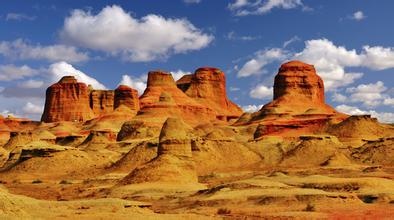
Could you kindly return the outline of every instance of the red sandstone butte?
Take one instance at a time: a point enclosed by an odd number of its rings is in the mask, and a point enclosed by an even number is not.
[[[196,70],[194,74],[184,76],[177,81],[177,86],[183,91],[190,97],[194,99],[201,104],[211,108],[216,112],[216,118],[221,119],[227,120],[233,118],[238,118],[243,112],[241,108],[232,102],[227,98],[226,89],[226,81],[225,74],[219,69],[211,67],[203,67]]]
[[[45,122],[66,121],[85,121],[90,119],[94,116],[92,111],[89,105],[89,90],[87,85],[83,83],[78,82],[73,76],[64,76],[59,82],[52,85],[47,89],[46,94],[46,99],[44,112],[41,120]]]
[[[325,127],[331,121],[339,122],[348,117],[338,112],[333,108],[325,103],[324,88],[324,84],[322,80],[316,73],[314,66],[298,61],[291,61],[281,65],[278,73],[275,78],[274,85],[274,100],[263,106],[261,110],[253,114],[249,123],[257,123],[261,124],[258,136],[269,135],[296,136],[300,133],[313,133]]]
[[[277,114],[282,113],[295,115],[298,114],[335,114],[336,112],[330,105],[325,104],[324,87],[323,80],[316,73],[314,66],[298,61],[291,61],[281,65],[278,73],[275,78],[274,85],[274,100],[263,107],[264,112],[269,113],[275,113]]]
[[[93,111],[95,116],[98,116],[112,112],[114,109],[114,99],[115,95],[113,90],[92,90],[90,93],[90,107]]]
[[[147,89],[146,89],[140,98],[141,109],[137,116],[137,119],[149,119],[154,120],[161,124],[169,117],[181,117],[186,122],[190,124],[195,124],[216,119],[216,114],[212,109],[199,103],[195,100],[188,96],[181,90],[177,86],[171,74],[163,71],[152,71],[148,73]]]

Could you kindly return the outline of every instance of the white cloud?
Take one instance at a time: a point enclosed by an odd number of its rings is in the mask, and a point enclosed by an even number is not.
[[[365,19],[366,17],[362,11],[357,11],[353,13],[351,17],[351,19],[359,21]]]
[[[371,115],[372,117],[376,117],[380,122],[387,123],[394,123],[394,113],[388,112],[377,112],[373,110],[365,111],[360,109],[356,107],[345,105],[340,105],[335,108],[340,112],[341,112],[352,115]]]
[[[385,97],[386,96],[382,93],[388,89],[385,87],[383,82],[379,81],[375,83],[365,84],[361,84],[356,87],[353,87],[346,89],[346,92],[351,93],[349,100],[352,102],[360,102],[364,104],[365,106],[370,107],[377,106],[381,104]]]
[[[14,20],[19,21],[23,20],[27,20],[31,21],[36,19],[36,17],[35,16],[31,16],[21,13],[8,13],[6,16],[6,21]]]
[[[361,61],[360,57],[355,50],[348,50],[344,47],[335,45],[330,41],[326,39],[319,39],[315,40],[310,40],[305,42],[305,47],[303,51],[295,55],[294,58],[312,64],[316,67],[318,73],[323,79],[327,90],[332,90],[336,88],[348,85],[352,83],[357,79],[362,77],[363,73],[348,73],[345,71],[345,67],[355,67],[361,65]]]
[[[201,0],[183,0],[184,3],[191,4],[197,4],[201,2]]]
[[[172,71],[170,72],[172,75],[175,81],[179,80],[181,78],[185,75],[189,75],[193,73],[190,72],[181,70],[176,70],[178,71]]]
[[[173,54],[183,53],[194,50],[198,50],[207,46],[213,40],[213,36],[202,32],[186,19],[166,18],[159,15],[151,14],[145,16],[140,19],[134,18],[131,14],[127,13],[119,6],[114,5],[105,7],[96,15],[91,14],[89,11],[77,10],[72,11],[71,16],[67,17],[64,22],[64,26],[61,32],[61,38],[65,41],[79,46],[102,51],[115,55],[120,55],[126,60],[137,62],[143,62],[161,59],[164,59]]]
[[[372,47],[368,46],[364,46],[362,54],[360,56],[362,60],[362,66],[364,66],[370,68],[374,70],[382,70],[390,68],[394,68],[394,48],[392,47],[385,48],[380,46],[376,46]]]
[[[44,81],[40,80],[29,79],[29,80],[21,82],[17,84],[19,88],[29,89],[42,88],[44,84]]]
[[[37,70],[33,69],[26,65],[20,66],[16,66],[12,64],[8,65],[0,65],[0,81],[9,81],[21,79],[23,78],[32,76],[37,74],[38,72]]]
[[[145,90],[147,85],[146,84],[146,76],[142,76],[138,78],[134,78],[134,80],[131,76],[127,75],[123,75],[122,78],[121,83],[120,81],[119,85],[126,85],[137,90],[139,95],[142,95],[144,91]]]
[[[384,105],[386,105],[394,107],[394,98],[385,98],[383,102]]]
[[[84,82],[84,83],[92,85],[94,89],[106,89],[106,87],[95,79],[89,76],[81,71],[76,69],[70,64],[66,62],[58,62],[50,65],[48,70],[50,77],[51,82],[56,82],[60,80],[63,76],[67,76],[69,75],[73,76],[80,82]]]
[[[248,0],[235,0],[234,2],[229,4],[228,8],[235,13],[235,15],[239,16],[254,15],[259,15],[268,13],[275,8],[284,9],[291,9],[299,7],[306,9],[307,7],[303,4],[301,0],[266,0],[262,1],[260,0],[256,1]]]
[[[224,37],[229,40],[233,40],[250,41],[255,40],[261,38],[260,36],[237,36],[235,32],[233,31],[231,31]]]
[[[45,106],[39,105],[37,105],[30,102],[27,102],[23,107],[22,109],[25,114],[42,114],[44,107]]]
[[[336,102],[346,102],[348,98],[346,96],[336,92],[332,95],[332,100]]]
[[[283,43],[283,48],[285,48],[289,45],[295,42],[300,41],[302,41],[300,40],[302,39],[297,36],[293,36],[292,38],[288,40]]]
[[[229,90],[232,91],[239,91],[241,89],[237,87],[230,87]]]
[[[272,98],[273,96],[273,87],[267,87],[263,85],[258,85],[250,91],[249,96],[250,94],[250,97],[258,99],[265,99]]]
[[[257,105],[259,106],[255,105],[245,105],[247,106],[242,106],[243,111],[250,113],[256,112],[260,110],[261,109],[263,105]]]
[[[269,64],[275,61],[282,61],[286,60],[289,56],[288,52],[280,48],[273,48],[271,49],[261,50],[255,53],[254,58],[253,58],[246,62],[238,72],[237,76],[240,77],[248,77],[248,76],[261,74],[265,72],[264,67]]]
[[[80,52],[75,47],[62,45],[57,45],[43,46],[39,44],[35,45],[30,45],[25,41],[21,39],[16,40],[11,42],[5,41],[0,42],[0,54],[7,58],[25,60],[40,60],[57,61],[78,62],[85,61],[89,59],[88,54]]]

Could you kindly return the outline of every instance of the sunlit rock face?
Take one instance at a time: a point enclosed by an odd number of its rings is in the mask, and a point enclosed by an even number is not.
[[[219,69],[211,67],[202,67],[197,69],[194,74],[184,76],[177,81],[177,86],[182,90],[190,97],[194,99],[198,102],[206,106],[210,107],[216,112],[217,118],[221,119],[236,118],[240,116],[243,112],[241,108],[229,100],[227,96],[226,89],[226,81],[225,74]]]
[[[46,99],[44,112],[41,120],[44,122],[67,121],[85,121],[90,119],[94,117],[93,112],[89,105],[89,90],[87,85],[83,83],[78,82],[73,76],[64,76],[59,82],[52,85],[47,89],[46,94]]]

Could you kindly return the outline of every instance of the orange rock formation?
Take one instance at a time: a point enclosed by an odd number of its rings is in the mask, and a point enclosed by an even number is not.
[[[183,76],[180,80],[177,81],[178,88],[185,92],[188,96],[194,99],[200,103],[204,105],[212,108],[216,113],[217,118],[226,120],[230,119],[237,118],[243,113],[242,109],[232,102],[227,98],[226,89],[226,82],[225,75],[220,69],[209,67],[203,67],[196,70],[194,74],[188,75]]]
[[[316,73],[314,66],[298,61],[291,61],[280,66],[278,73],[275,78],[274,85],[274,100],[263,106],[259,112],[253,114],[247,123],[260,123],[255,134],[255,139],[259,136],[268,135],[297,136],[303,133],[308,134],[317,132],[325,128],[331,122],[339,122],[348,117],[346,115],[336,112],[335,109],[325,103],[324,92],[324,84],[322,80]]]
[[[147,87],[140,99],[141,109],[136,118],[138,119],[153,120],[161,125],[168,117],[181,117],[185,122],[193,124],[201,123],[201,121],[210,121],[216,119],[216,114],[212,109],[199,103],[185,94],[183,91],[178,88],[171,74],[161,71],[151,71],[148,75]]]
[[[78,82],[74,77],[70,76],[64,76],[59,82],[52,85],[47,89],[46,94],[46,99],[44,112],[41,120],[45,122],[64,121],[83,121],[91,119],[94,115],[92,110],[89,105],[89,90],[86,84]]]
[[[138,92],[130,87],[122,85],[115,90],[95,90],[83,83],[78,82],[73,76],[64,76],[59,82],[54,84],[47,89],[46,96],[46,100],[44,112],[41,121],[45,122],[68,121],[76,121],[80,122],[85,121],[104,115],[112,113],[121,106],[126,106],[131,110],[137,112],[139,109]]]

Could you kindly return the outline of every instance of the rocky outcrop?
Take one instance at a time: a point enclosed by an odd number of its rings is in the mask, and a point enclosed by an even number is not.
[[[337,112],[329,105],[325,104],[324,87],[323,81],[316,73],[314,66],[298,61],[292,61],[281,65],[278,73],[275,78],[274,85],[274,94],[273,101],[264,106],[261,113],[268,114],[290,114],[294,115],[307,114],[336,114]]]
[[[161,126],[168,117],[181,117],[186,123],[193,124],[197,124],[205,121],[206,122],[216,119],[216,114],[212,109],[199,103],[182,92],[177,86],[171,74],[161,71],[151,71],[148,75],[147,87],[140,99],[141,108],[136,118],[137,119],[156,124]]]
[[[94,117],[92,110],[89,105],[89,92],[88,87],[86,84],[78,82],[73,76],[64,76],[59,82],[52,85],[47,89],[46,94],[46,99],[44,112],[42,116],[41,121],[45,122],[66,121],[85,121],[90,119]]]
[[[139,110],[139,104],[138,95],[138,91],[129,87],[124,85],[120,85],[115,91],[115,99],[114,108],[116,109],[123,105],[136,112]]]
[[[273,101],[263,106],[261,110],[249,116],[242,116],[237,124],[253,124],[258,123],[260,124],[253,137],[258,138],[267,135],[294,136],[298,136],[302,134],[309,134],[322,133],[331,124],[337,123],[342,121],[349,116],[338,112],[333,108],[325,103],[324,88],[324,84],[322,80],[316,73],[314,66],[298,61],[291,61],[280,66],[278,73],[275,78],[274,85],[274,94]]]
[[[168,118],[162,128],[160,135],[157,157],[144,165],[137,168],[121,181],[121,184],[127,184],[147,182],[162,182],[185,183],[197,183],[198,181],[195,164],[192,158],[192,154],[191,141],[187,134],[190,128],[179,118]]]
[[[41,121],[46,122],[68,121],[77,122],[81,122],[113,113],[119,108],[118,112],[122,110],[121,106],[124,106],[128,108],[136,114],[139,108],[138,92],[135,90],[127,86],[121,85],[115,90],[95,90],[89,85],[88,87],[86,84],[78,82],[73,76],[64,76],[59,82],[54,84],[47,89],[46,96],[46,100],[44,112]]]
[[[226,83],[225,74],[220,69],[209,67],[203,67],[196,70],[194,74],[190,75],[186,75],[177,81],[177,86],[183,91],[190,97],[194,99],[200,103],[213,109],[216,113],[216,118],[224,120],[238,118],[243,112],[241,108],[232,102],[227,98],[226,89]]]
[[[115,94],[113,90],[92,90],[90,93],[90,108],[92,109],[95,116],[99,116],[108,113],[112,112],[114,109],[114,102]]]

